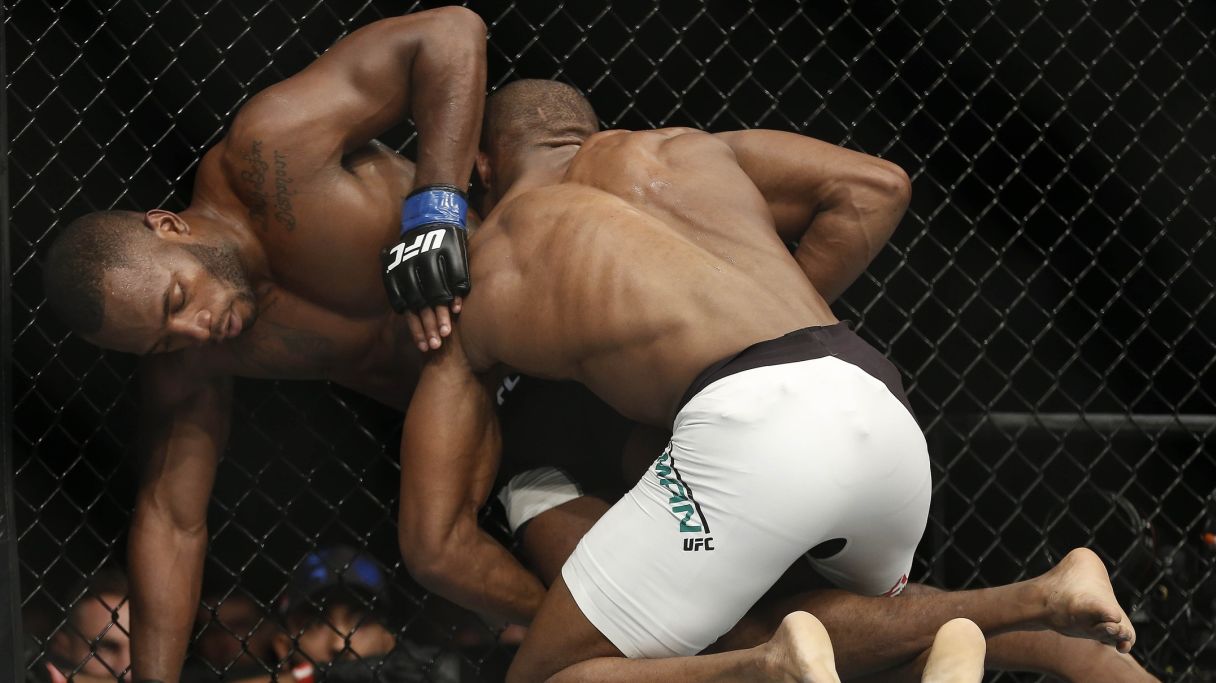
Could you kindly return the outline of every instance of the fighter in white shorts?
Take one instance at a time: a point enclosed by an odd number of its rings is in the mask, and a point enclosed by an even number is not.
[[[896,595],[902,590],[927,519],[931,492],[930,469],[925,441],[906,403],[897,371],[884,357],[842,324],[800,330],[754,346],[703,371],[690,387],[675,420],[672,441],[634,488],[586,535],[563,570],[563,577],[584,615],[628,657],[695,655],[727,631],[801,555],[808,552],[817,570],[846,590],[867,595]]]
[[[792,330],[833,327],[837,321],[776,236],[787,213],[781,178],[766,178],[764,161],[799,139],[765,131],[713,136],[693,131],[609,132],[583,140],[596,119],[585,102],[551,110],[569,94],[550,84],[535,98],[531,86],[499,91],[488,105],[484,152],[477,163],[493,209],[469,244],[474,290],[465,301],[456,332],[424,369],[405,423],[402,464],[401,541],[407,564],[419,579],[471,608],[508,613],[517,606],[494,602],[512,584],[535,580],[495,543],[474,533],[458,538],[462,572],[441,582],[423,547],[488,497],[498,460],[500,433],[494,414],[493,378],[504,370],[578,380],[630,419],[657,426],[674,425],[675,468],[692,491],[687,503],[700,506],[715,551],[685,551],[669,492],[650,502],[646,538],[631,533],[609,548],[597,544],[595,529],[585,545],[604,576],[596,586],[578,585],[581,599],[560,579],[550,590],[511,669],[510,679],[628,680],[669,675],[696,678],[746,671],[764,678],[803,677],[801,657],[782,660],[792,670],[753,670],[773,662],[756,649],[692,658],[622,659],[634,647],[623,634],[658,636],[648,647],[678,651],[709,642],[731,626],[800,553],[854,531],[843,519],[858,507],[829,511],[815,497],[887,496],[902,487],[913,492],[898,502],[916,511],[916,495],[929,484],[922,438],[904,449],[907,462],[892,467],[890,447],[916,426],[886,386],[843,357],[851,343],[836,344],[824,330],[792,334],[796,356],[769,358],[774,341]],[[690,593],[697,606],[715,612],[711,637],[695,613],[676,620],[626,608],[626,581],[656,582],[647,590],[665,600]],[[749,581],[666,566],[653,547],[665,528],[681,554],[730,554]],[[878,593],[898,584],[924,522],[924,505],[915,524],[876,533],[905,546],[893,575],[876,579],[870,570],[848,578],[859,587],[885,581]],[[685,404],[680,395],[716,360],[756,345],[739,360],[752,366],[715,382]],[[871,546],[854,535],[827,565],[838,573],[853,569]],[[891,500],[878,500],[870,521],[893,515]],[[737,384],[745,396],[723,402],[716,389]],[[705,461],[733,476],[729,488],[716,482]],[[891,408],[867,418],[880,389]],[[863,438],[868,445],[844,456],[830,453]],[[1115,604],[1114,626],[1122,633],[1126,620]],[[832,494],[820,479],[848,489]],[[618,526],[611,511],[599,526]],[[705,452],[703,434],[714,440],[712,453]],[[645,577],[626,570],[640,567],[652,568]],[[792,642],[778,634],[769,646]],[[593,589],[607,597],[586,599]],[[839,383],[817,386],[829,376]]]

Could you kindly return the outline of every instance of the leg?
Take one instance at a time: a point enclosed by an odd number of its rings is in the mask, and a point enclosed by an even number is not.
[[[546,586],[552,585],[559,575],[561,568],[580,540],[601,516],[609,509],[610,505],[602,499],[591,496],[581,496],[536,515],[520,531],[520,547],[525,560]]]
[[[995,589],[950,593],[911,583],[899,598],[873,598],[831,589],[806,592],[806,587],[829,585],[803,562],[798,562],[734,628],[706,651],[715,652],[753,648],[771,639],[785,615],[799,610],[814,613],[833,633],[838,669],[847,678],[914,660],[929,644],[935,629],[960,614],[988,626],[988,662],[991,669],[1045,673],[1070,681],[1101,680],[1124,682],[1155,680],[1132,659],[1094,641],[1066,637],[1047,631],[999,633],[1009,611]],[[583,497],[558,506],[533,518],[520,534],[525,557],[547,585],[551,585],[578,541],[609,506],[595,497]],[[919,680],[921,667],[911,667],[906,680]]]
[[[989,670],[1041,673],[1069,683],[1089,683],[1093,681],[1116,683],[1159,683],[1159,679],[1151,675],[1129,655],[1116,652],[1110,647],[1091,640],[1071,638],[1045,631],[1008,633],[988,638],[986,666]],[[927,651],[907,664],[859,678],[846,679],[865,683],[915,683],[920,681],[929,656]]]
[[[535,681],[602,683],[617,681],[632,683],[646,681],[791,681],[811,683],[835,683],[839,681],[832,666],[831,644],[821,624],[809,614],[795,613],[785,619],[770,642],[750,649],[704,656],[657,659],[626,659],[582,614],[560,576],[550,590],[524,644],[512,663],[507,679],[509,683],[527,683]]]
[[[799,609],[815,613],[833,634],[838,668],[846,678],[882,670],[911,661],[930,646],[934,632],[947,621],[961,615],[975,621],[988,636],[988,664],[997,669],[1048,673],[1070,680],[1152,681],[1152,677],[1130,658],[1099,642],[1042,630],[1013,632],[1018,629],[1043,629],[1067,620],[1069,611],[1058,606],[1078,603],[1078,599],[1054,600],[1056,614],[1050,616],[1028,608],[1050,593],[1058,597],[1084,594],[1091,580],[1072,585],[1058,568],[1037,579],[1008,586],[970,591],[946,592],[911,583],[898,598],[866,597],[838,590],[818,590],[797,595],[770,593],[740,623],[709,649],[713,652],[754,646],[767,640],[785,613]],[[823,583],[808,569],[788,574],[777,587]],[[1073,621],[1088,619],[1082,611]],[[908,680],[918,680],[918,668]],[[1056,588],[1044,591],[1043,583]]]

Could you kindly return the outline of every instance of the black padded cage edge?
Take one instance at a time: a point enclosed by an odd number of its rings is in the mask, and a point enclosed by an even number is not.
[[[24,679],[24,669],[21,645],[24,641],[21,630],[19,574],[17,558],[17,543],[13,503],[12,411],[11,398],[12,374],[11,338],[11,266],[9,234],[8,149],[7,96],[0,99],[0,665],[6,677],[16,682]],[[0,49],[0,92],[7,92],[5,51]],[[0,4],[0,45],[4,45],[5,8]]]

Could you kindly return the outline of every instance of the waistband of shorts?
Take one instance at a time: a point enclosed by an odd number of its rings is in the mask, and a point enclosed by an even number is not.
[[[798,362],[832,356],[856,366],[881,382],[912,412],[904,391],[899,373],[883,355],[853,332],[851,321],[845,320],[832,325],[807,327],[790,332],[778,338],[756,343],[734,355],[723,359],[705,369],[693,380],[677,406],[676,414],[695,396],[711,384],[728,376],[757,368]]]

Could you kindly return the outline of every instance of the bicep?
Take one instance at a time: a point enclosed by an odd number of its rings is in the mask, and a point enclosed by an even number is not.
[[[769,130],[744,130],[715,134],[717,138],[727,143],[733,150],[740,166],[762,192],[773,214],[779,235],[785,240],[791,242],[799,240],[817,213],[852,195],[856,188],[883,190],[906,183],[906,177],[898,167],[881,159],[799,134]]]

